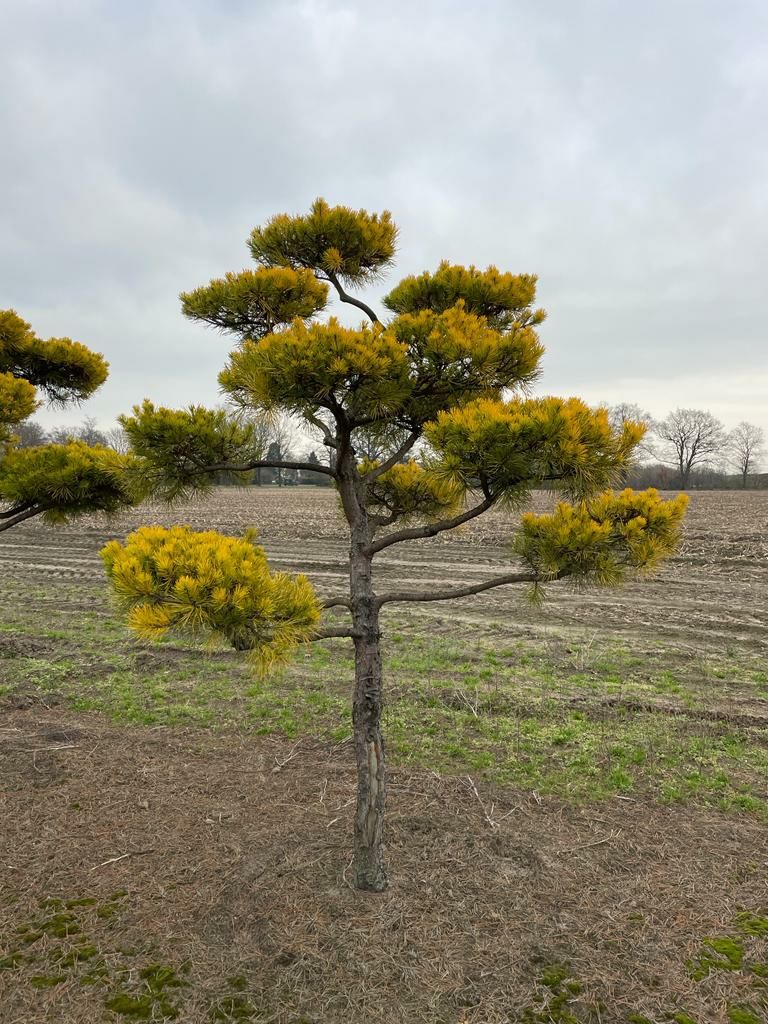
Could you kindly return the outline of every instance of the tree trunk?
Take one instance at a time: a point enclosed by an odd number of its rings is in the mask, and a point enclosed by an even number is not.
[[[373,589],[372,557],[368,550],[371,542],[371,529],[367,514],[367,498],[364,484],[359,476],[349,438],[339,435],[337,448],[339,494],[350,528],[350,603],[355,643],[355,685],[353,703],[353,728],[357,770],[357,797],[354,827],[354,871],[356,888],[376,892],[386,889],[388,882],[384,861],[383,829],[385,808],[385,760],[381,726],[383,691],[378,602]]]
[[[357,767],[357,800],[354,834],[354,861],[356,885],[362,890],[381,891],[387,887],[388,880],[384,863],[383,829],[385,806],[385,761],[381,722],[383,704],[382,675],[378,615],[374,612],[362,636],[355,639],[355,690],[353,708],[354,739]]]

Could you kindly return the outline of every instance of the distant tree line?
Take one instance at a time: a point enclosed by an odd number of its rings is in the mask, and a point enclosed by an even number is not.
[[[679,408],[658,421],[635,404],[622,403],[608,407],[612,423],[617,426],[627,421],[643,421],[649,428],[634,463],[625,474],[625,484],[639,490],[651,486],[663,489],[707,489],[768,488],[768,471],[761,472],[767,455],[764,430],[744,420],[731,430],[706,410]],[[255,427],[255,445],[266,459],[284,462],[299,458],[308,463],[327,466],[331,463],[330,452],[320,443],[307,442],[289,416],[276,417],[260,415],[257,422],[252,416],[248,419]],[[93,447],[108,447],[122,454],[130,448],[122,427],[100,430],[94,418],[86,417],[79,426],[44,429],[36,420],[26,420],[14,428],[21,448],[77,440]],[[245,474],[220,473],[218,482],[223,485],[242,484],[289,486],[303,485],[330,486],[330,477],[320,472],[261,468]],[[373,461],[399,446],[399,439],[384,432],[372,431],[361,439],[364,450],[360,454]],[[231,411],[232,418],[243,418],[243,412]]]
[[[705,489],[768,488],[768,472],[761,472],[766,454],[764,430],[754,424],[743,421],[730,431],[710,411],[680,407],[662,419],[656,419],[634,404],[624,403],[608,407],[614,425],[630,420],[645,422],[647,429],[646,437],[640,446],[634,464],[626,473],[626,484],[634,488],[654,486],[658,488]]]
[[[51,444],[65,444],[70,441],[79,441],[93,448],[106,447],[123,454],[130,450],[130,445],[125,431],[119,426],[104,430],[100,429],[95,418],[87,417],[79,425],[54,427],[47,429],[34,419],[28,419],[14,426],[15,443],[20,448],[35,448]],[[328,465],[328,458],[322,459],[314,449],[307,450],[307,441],[301,439],[294,423],[289,416],[262,416],[248,418],[254,427],[254,453],[276,461],[290,461],[298,456],[309,464]],[[223,472],[216,475],[219,485],[267,485],[290,486],[303,485],[330,486],[330,477],[320,472],[262,468],[242,474]],[[242,420],[244,415],[238,411],[229,410],[233,419]]]
[[[37,447],[49,444],[65,444],[69,441],[80,441],[91,447],[106,447],[123,454],[130,449],[127,437],[121,427],[116,427],[106,430],[99,430],[96,419],[87,416],[79,425],[67,427],[61,426],[46,430],[40,423],[32,419],[25,420],[14,427],[17,446],[21,448]]]

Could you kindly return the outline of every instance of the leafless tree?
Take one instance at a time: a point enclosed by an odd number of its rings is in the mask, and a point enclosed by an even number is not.
[[[738,471],[742,478],[742,486],[746,488],[749,473],[755,469],[758,462],[764,453],[764,443],[765,437],[763,429],[743,420],[740,424],[727,435],[727,454],[728,460]]]
[[[18,446],[24,448],[41,446],[49,442],[49,436],[43,427],[35,420],[29,419],[17,424],[13,427],[12,432],[17,439]]]
[[[106,446],[121,454],[127,454],[130,450],[130,443],[124,430],[121,427],[117,426],[103,432],[103,436],[105,441]]]
[[[655,456],[652,435],[654,421],[650,413],[644,410],[636,403],[623,402],[615,405],[605,404],[608,410],[610,422],[614,429],[620,429],[626,422],[639,422],[645,424],[647,429],[646,437],[637,448],[634,461],[639,464]]]
[[[97,421],[92,417],[86,417],[79,426],[53,428],[49,433],[49,439],[51,443],[60,444],[66,444],[73,440],[81,441],[91,447],[107,446],[106,435],[98,428]]]
[[[717,456],[723,453],[726,442],[726,434],[722,423],[708,411],[693,409],[677,409],[662,420],[654,423],[653,432],[659,443],[659,449],[656,454],[661,461],[674,465],[679,472],[680,484],[683,490],[687,488],[691,472],[694,467],[711,462]]]
[[[293,449],[296,442],[296,427],[289,417],[284,415],[274,419],[269,428],[269,442],[267,450],[267,459],[283,462],[292,460],[293,454]],[[275,482],[281,487],[290,478],[283,469],[279,468],[274,471]]]
[[[51,443],[56,444],[66,444],[75,439],[77,434],[77,427],[53,427],[47,434]]]
[[[78,429],[75,434],[76,439],[82,441],[90,447],[101,446],[106,446],[106,439],[104,434],[98,427],[96,419],[92,417],[86,417]]]
[[[230,410],[232,416],[242,423],[246,423],[252,427],[251,443],[253,459],[269,458],[280,461],[289,461],[296,446],[298,433],[295,422],[289,415],[260,411],[238,409]],[[276,482],[281,485],[284,481],[282,471],[256,469],[256,484],[262,484],[264,472],[276,474]]]

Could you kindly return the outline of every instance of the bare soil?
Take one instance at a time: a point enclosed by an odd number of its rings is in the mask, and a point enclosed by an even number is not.
[[[726,1006],[755,998],[752,974],[717,971],[702,982],[692,979],[686,965],[700,954],[704,937],[730,935],[740,909],[765,905],[768,850],[764,825],[704,811],[655,808],[625,798],[597,810],[507,791],[474,791],[466,779],[393,771],[387,844],[395,883],[385,895],[360,895],[347,886],[349,810],[355,791],[349,748],[215,735],[189,730],[119,730],[80,716],[40,708],[6,715],[3,724],[3,857],[4,890],[0,922],[5,941],[29,959],[16,969],[1,972],[3,1022],[119,1020],[104,1008],[110,995],[143,993],[140,971],[156,964],[176,972],[184,985],[171,990],[170,1001],[185,1022],[209,1021],[231,998],[245,993],[254,1020],[489,1022],[534,1020],[627,1021],[631,1012],[661,1022],[682,1008],[697,1021],[726,1021]],[[545,982],[555,967],[574,983],[568,1017],[524,1017],[525,1009],[546,1013],[554,992]],[[67,936],[46,933],[44,924],[62,909],[51,901],[95,901],[70,908],[76,930]],[[61,955],[92,946],[97,952],[82,964],[60,970]],[[752,937],[747,948],[751,963],[765,963],[768,941]],[[29,946],[18,941],[23,926],[44,933]],[[35,988],[32,978],[62,978],[48,988]],[[155,1005],[149,1019],[165,1019]],[[95,966],[105,971],[89,983]]]

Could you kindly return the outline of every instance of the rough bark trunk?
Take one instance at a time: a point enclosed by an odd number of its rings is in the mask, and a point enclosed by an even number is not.
[[[378,615],[374,612],[373,617],[368,619],[362,635],[355,640],[355,689],[353,709],[354,740],[357,766],[357,800],[354,834],[354,862],[356,886],[361,890],[382,891],[387,887],[388,881],[384,860],[383,830],[385,806],[385,760],[381,724],[383,697]]]
[[[355,637],[355,685],[353,701],[353,728],[357,770],[357,798],[354,828],[354,875],[357,888],[369,891],[383,891],[387,886],[388,880],[384,862],[383,830],[385,806],[385,763],[381,724],[383,695],[378,602],[373,588],[370,522],[368,518],[365,485],[358,473],[349,437],[339,433],[337,437],[337,466],[340,498],[350,527],[350,607]]]
[[[348,428],[340,424],[336,437],[337,479],[340,499],[350,528],[350,608],[354,632],[355,654],[355,685],[353,703],[353,728],[357,770],[357,797],[354,828],[354,876],[357,889],[379,892],[389,885],[384,860],[383,830],[385,806],[385,763],[381,724],[383,694],[378,602],[373,587],[372,556],[370,549],[372,534],[367,509],[366,483],[359,475]]]

